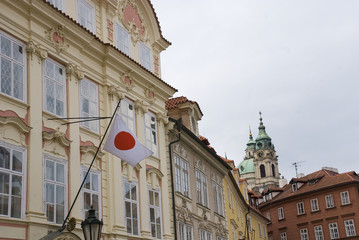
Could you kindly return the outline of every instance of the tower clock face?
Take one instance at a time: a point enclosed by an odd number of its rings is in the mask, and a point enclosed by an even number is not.
[[[263,152],[261,150],[258,154],[259,157],[263,157]]]

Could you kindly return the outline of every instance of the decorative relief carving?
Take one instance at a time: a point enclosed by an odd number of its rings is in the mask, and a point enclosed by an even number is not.
[[[138,112],[142,114],[143,114],[147,112],[148,112],[149,104],[148,104],[145,102],[141,100],[136,100],[135,103],[135,108],[136,112]]]
[[[97,150],[97,147],[93,145],[91,146],[80,146],[81,159],[81,163],[83,164],[85,163],[88,165],[90,165]],[[104,153],[99,151],[97,155],[97,159],[98,160],[102,158],[105,154]],[[101,170],[99,165],[97,160],[96,162],[95,160],[94,165],[94,167],[98,169],[96,170]]]
[[[156,99],[155,96],[154,87],[152,86],[153,87],[146,88],[144,92],[145,96],[149,101],[152,105],[154,103]]]
[[[62,25],[56,27],[52,27],[45,31],[45,34],[47,34],[47,38],[50,40],[57,51],[58,55],[59,54],[64,51],[66,51],[69,46],[66,42],[64,31],[64,28],[66,28]]]
[[[182,204],[178,211],[177,210],[178,214],[178,216],[177,214],[178,219],[184,222],[185,223],[193,222],[192,221],[192,215],[187,206],[186,200],[182,198]]]
[[[65,149],[65,148],[70,146],[71,141],[66,138],[65,133],[61,132],[59,128],[55,129],[57,130],[47,132],[45,131],[42,132],[42,136],[45,143],[45,144],[44,148],[48,151],[56,155],[66,156]]]
[[[113,32],[114,30],[113,21],[112,21],[109,19],[107,19],[107,24],[108,36],[108,40],[113,41]]]
[[[174,146],[174,148],[175,152],[181,156],[181,157],[186,158],[187,158],[187,152],[185,148],[181,145],[178,143],[177,142]]]
[[[159,56],[154,55],[154,73],[157,75],[159,75],[159,70],[160,66],[159,61]]]
[[[163,123],[165,125],[169,124],[167,123],[169,122],[168,117],[165,113],[157,113],[156,116],[156,118],[159,123]]]
[[[108,15],[112,17],[115,16],[117,8],[118,2],[118,0],[104,0],[106,10],[107,14]]]
[[[211,228],[208,222],[208,218],[206,214],[206,212],[204,209],[202,213],[202,218],[200,222],[199,223],[199,227],[204,229],[211,230]]]
[[[21,144],[23,146],[27,145],[26,144],[25,137],[25,133],[29,133],[32,128],[25,124],[19,117],[14,116],[10,116],[8,117],[0,117],[0,138],[7,139],[5,140],[10,140],[17,144]]]
[[[111,85],[109,86],[108,87],[108,96],[109,94],[111,101],[112,99],[113,101],[115,96],[118,100],[126,98],[125,97],[125,92],[119,89],[121,88],[117,87],[113,86],[115,85]]]
[[[35,43],[31,40],[27,42],[27,48],[26,50],[31,60],[33,59],[33,55],[35,54],[38,58],[38,63],[40,64],[42,60],[46,59],[48,57],[48,53],[46,49],[42,48],[41,45]]]
[[[120,79],[122,83],[123,83],[125,88],[128,92],[132,90],[134,87],[133,72],[131,71],[129,71],[125,73],[120,75]]]
[[[221,180],[219,176],[217,175],[219,174],[213,173],[212,176],[212,180],[217,183],[221,185],[222,185],[221,182]]]
[[[149,39],[148,32],[146,28],[145,27],[145,23],[143,15],[140,10],[132,0],[125,0],[120,4],[119,11],[119,18],[120,20],[129,32],[131,36],[132,43],[135,45],[140,40],[145,42],[150,40]]]
[[[202,161],[203,160],[198,159],[197,161],[196,159],[195,166],[198,170],[199,170],[204,173],[206,173],[206,169]]]
[[[72,74],[78,81],[84,78],[85,74],[84,75],[84,71],[81,70],[81,67],[76,65],[72,63],[68,63],[70,64],[67,64],[66,69],[66,73],[69,79],[72,80],[72,76],[71,78]]]
[[[222,236],[226,236],[227,235],[227,231],[224,226],[222,220],[219,220],[219,223],[217,223],[217,234]]]

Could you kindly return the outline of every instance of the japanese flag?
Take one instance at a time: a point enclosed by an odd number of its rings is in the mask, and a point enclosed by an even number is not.
[[[140,143],[140,142],[137,138],[130,130],[120,117],[116,114],[113,124],[109,133],[103,149],[108,152],[120,158],[124,161],[128,163],[133,166],[135,166],[142,160],[152,155],[154,153],[148,149]]]

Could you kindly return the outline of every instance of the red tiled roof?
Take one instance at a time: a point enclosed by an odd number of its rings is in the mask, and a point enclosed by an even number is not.
[[[174,98],[168,99],[165,106],[167,110],[173,109],[177,107],[178,107],[179,104],[182,104],[188,102],[195,104],[196,104],[201,114],[203,115],[203,114],[197,102],[195,101],[190,100],[186,97],[182,96],[178,97],[176,97]]]
[[[209,140],[206,138],[202,136],[200,136],[200,140],[207,145],[210,145]]]
[[[222,158],[226,163],[234,163],[234,160],[232,160],[225,158],[221,156],[218,157]]]

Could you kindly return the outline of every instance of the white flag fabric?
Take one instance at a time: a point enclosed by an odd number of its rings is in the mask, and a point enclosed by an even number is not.
[[[120,158],[124,161],[128,163],[133,166],[135,166],[142,160],[152,155],[154,153],[148,149],[140,143],[140,142],[137,138],[130,130],[120,117],[116,114],[114,121],[107,138],[103,149],[108,152]]]

